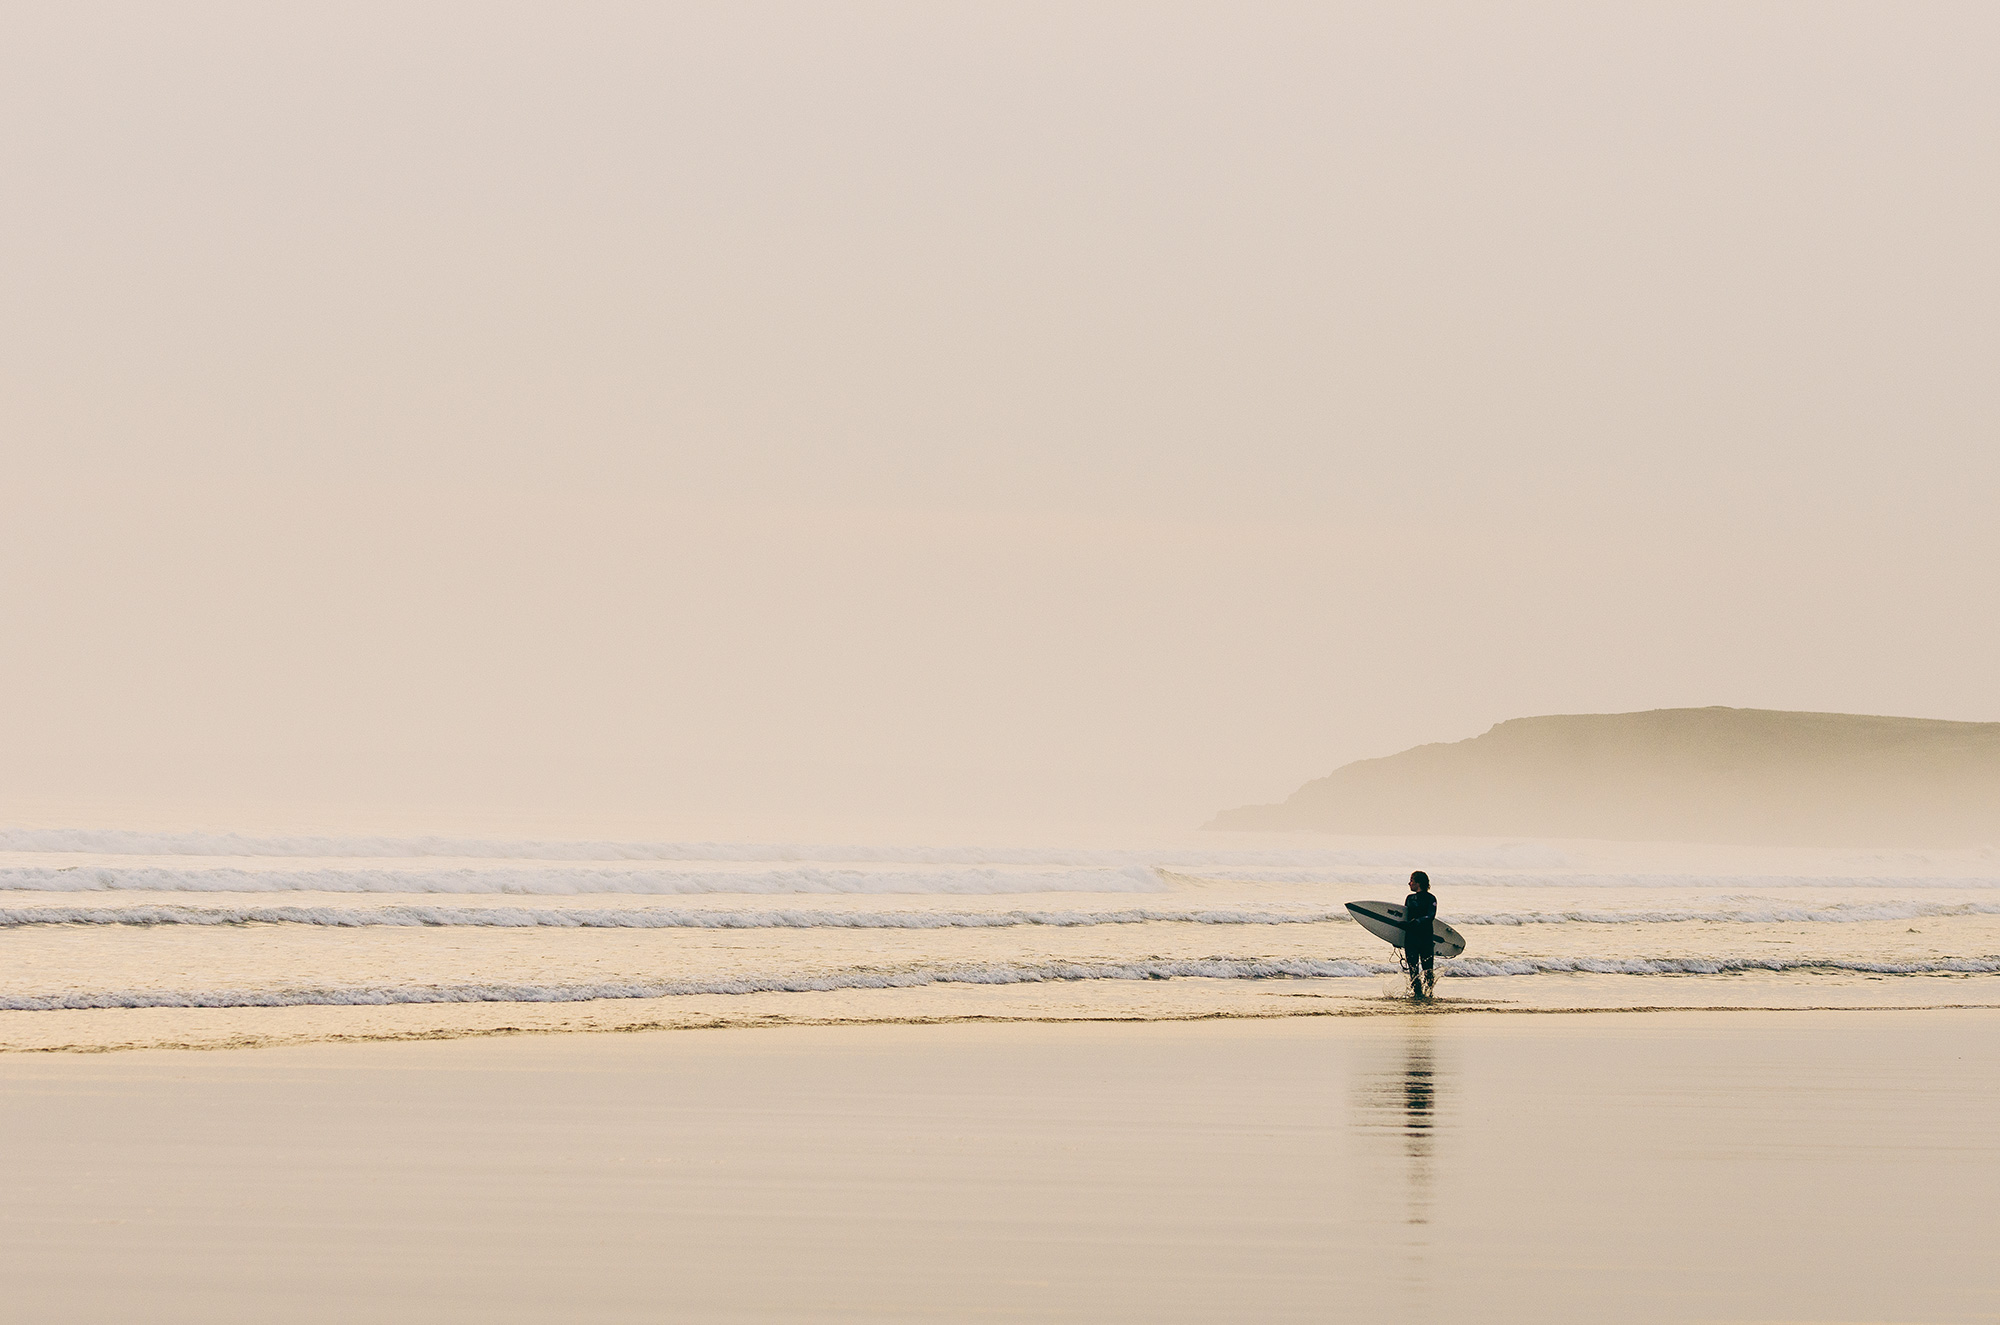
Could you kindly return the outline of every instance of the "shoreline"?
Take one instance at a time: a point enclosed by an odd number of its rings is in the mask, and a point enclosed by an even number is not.
[[[1890,1013],[2000,1011],[2000,990],[1990,1002],[1843,1004],[1715,1004],[1669,1003],[1608,1005],[1539,1006],[1443,998],[1418,1006],[1404,1000],[1299,992],[1280,992],[1273,997],[1337,1000],[1345,1006],[1120,1014],[1116,1012],[1057,1014],[974,1012],[895,1016],[781,1015],[702,1021],[654,1020],[578,1025],[455,1027],[368,1032],[330,1032],[172,1042],[154,1040],[117,1043],[0,1044],[0,1060],[17,1055],[90,1055],[152,1052],[197,1053],[350,1045],[428,1043],[532,1037],[600,1036],[883,1026],[940,1027],[974,1025],[1162,1025],[1211,1022],[1507,1016],[1558,1016],[1789,1013]],[[8,1017],[104,1015],[104,1009],[85,1013],[9,1012]],[[185,1013],[186,1009],[110,1010],[112,1017],[160,1012]]]

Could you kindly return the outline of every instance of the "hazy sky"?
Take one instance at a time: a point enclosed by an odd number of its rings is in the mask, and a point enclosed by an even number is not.
[[[1343,762],[1537,713],[1720,704],[2000,720],[2000,77],[2000,6],[1971,4],[650,4],[16,4],[0,9],[0,821],[184,817],[207,824],[485,813],[548,825],[615,818],[665,833],[802,836],[899,823],[1188,825],[1222,806],[1274,798]]]

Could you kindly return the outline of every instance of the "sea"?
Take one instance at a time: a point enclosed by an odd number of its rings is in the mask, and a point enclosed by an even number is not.
[[[1208,834],[1072,846],[658,841],[24,828],[0,829],[0,1050],[96,1050],[857,1022],[1583,1013],[1632,1009],[2000,1006],[2000,849],[1793,850],[1485,839],[1408,840]],[[1349,919],[1345,902],[1401,899],[1411,869],[1429,872],[1443,918],[1467,938],[1464,955],[1440,961],[1434,997],[1415,1002],[1392,949]]]

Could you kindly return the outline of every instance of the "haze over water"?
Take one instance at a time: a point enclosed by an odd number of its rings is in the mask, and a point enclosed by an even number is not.
[[[6,824],[756,840],[1075,840],[1109,825],[1178,832],[1226,806],[1273,801],[1341,764],[1534,714],[1711,705],[1993,720],[2000,387],[1995,11],[1981,4],[1151,6],[461,4],[233,5],[12,6],[0,20],[4,448],[0,804]]]

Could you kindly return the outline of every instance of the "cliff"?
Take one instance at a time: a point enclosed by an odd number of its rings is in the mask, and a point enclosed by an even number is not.
[[[1531,717],[1502,722],[1481,736],[1351,763],[1302,787],[1284,803],[1224,811],[1206,826],[1219,829],[1311,829],[1353,834],[1573,837],[1789,845],[1979,845],[2000,843],[2000,724],[1703,707],[1622,714]]]

